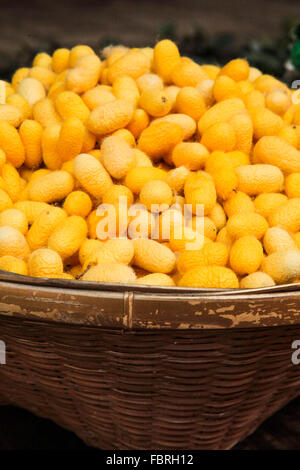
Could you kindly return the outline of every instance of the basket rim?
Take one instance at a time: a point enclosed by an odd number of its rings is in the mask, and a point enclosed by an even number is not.
[[[237,288],[232,289],[222,288],[204,288],[182,287],[169,287],[131,284],[113,283],[104,283],[88,281],[83,281],[63,279],[33,277],[0,270],[0,281],[10,282],[30,286],[54,287],[58,288],[79,290],[102,291],[116,292],[114,291],[126,292],[159,293],[174,295],[174,294],[187,295],[194,295],[198,296],[205,295],[214,295],[226,296],[246,294],[250,297],[255,294],[294,292],[300,291],[300,283],[290,283],[268,287],[247,289]]]
[[[0,317],[12,317],[21,319],[27,322],[62,323],[68,325],[93,326],[107,329],[128,330],[168,330],[172,329],[187,330],[276,327],[300,324],[300,285],[290,284],[279,290],[268,288],[253,291],[238,289],[225,291],[219,290],[212,291],[193,289],[180,290],[168,288],[153,289],[143,286],[113,284],[88,283],[82,288],[83,282],[55,279],[30,278],[3,272],[0,276]]]

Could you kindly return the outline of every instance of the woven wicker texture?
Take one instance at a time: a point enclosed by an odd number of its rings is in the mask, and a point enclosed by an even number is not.
[[[50,418],[60,425],[73,431],[89,444],[104,449],[227,449],[250,433],[268,416],[299,394],[300,376],[300,367],[291,364],[291,342],[300,337],[300,326],[288,326],[264,328],[227,329],[134,331],[106,329],[34,320],[11,318],[0,315],[0,326],[1,338],[8,346],[7,365],[0,367],[0,400],[16,404],[44,417]]]
[[[74,288],[72,282],[37,280],[31,284],[21,276],[2,274],[0,278],[0,339],[7,344],[7,365],[0,365],[0,404],[7,402],[26,408],[37,414],[51,419],[74,432],[89,444],[104,449],[227,449],[250,433],[266,418],[299,394],[300,367],[292,364],[292,342],[300,338],[300,291],[286,285],[281,291],[275,290],[216,292],[183,291],[180,296],[176,290],[131,289],[121,286],[114,290],[92,283]]]

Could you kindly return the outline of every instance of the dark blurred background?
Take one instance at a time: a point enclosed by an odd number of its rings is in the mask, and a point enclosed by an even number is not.
[[[169,0],[136,1],[132,0],[65,0],[61,2],[45,2],[41,0],[21,1],[5,1],[0,2],[0,79],[9,79],[16,68],[29,65],[37,51],[51,52],[58,47],[71,47],[76,44],[88,44],[98,50],[111,43],[123,43],[129,46],[141,46],[152,45],[159,39],[167,37],[176,41],[182,54],[191,56],[199,62],[222,64],[234,57],[240,56],[248,58],[251,64],[288,82],[287,66],[290,58],[292,43],[292,30],[300,20],[300,0],[294,0]],[[88,449],[77,437],[48,421],[34,416],[26,411],[11,407],[0,407],[0,450],[27,449]],[[300,399],[297,399],[264,423],[254,434],[235,448],[241,449],[300,449]]]
[[[247,57],[253,65],[279,77],[284,76],[284,65],[289,55],[290,33],[291,29],[300,19],[300,0],[216,0],[212,1],[204,0],[138,0],[65,0],[61,2],[45,2],[41,0],[32,0],[30,2],[5,0],[0,2],[0,78],[9,78],[14,70],[19,66],[29,65],[36,51],[52,52],[56,48],[61,46],[70,47],[81,42],[99,49],[110,43],[123,43],[130,46],[153,45],[157,39],[167,37],[176,40],[180,47],[181,53],[193,57],[200,62],[223,63],[234,57],[240,56]]]

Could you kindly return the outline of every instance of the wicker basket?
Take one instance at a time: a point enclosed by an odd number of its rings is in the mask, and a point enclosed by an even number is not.
[[[299,394],[300,367],[291,363],[292,342],[300,338],[300,292],[295,285],[248,291],[204,291],[191,289],[141,288],[52,280],[42,280],[2,273],[0,281],[0,339],[7,344],[7,365],[0,365],[0,403],[11,403],[25,408],[41,416],[49,418],[64,427],[73,431],[87,443],[102,449],[228,449],[252,432],[266,418]]]

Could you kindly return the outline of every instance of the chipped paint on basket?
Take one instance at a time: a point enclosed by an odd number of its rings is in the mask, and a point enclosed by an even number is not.
[[[136,292],[99,291],[43,286],[34,286],[0,281],[0,315],[23,317],[33,320],[45,320],[54,322],[111,328],[133,331],[144,329],[176,329],[180,330],[193,329],[243,328],[276,326],[300,323],[300,292],[281,292],[256,294],[206,295],[202,293],[197,295],[152,293]]]

